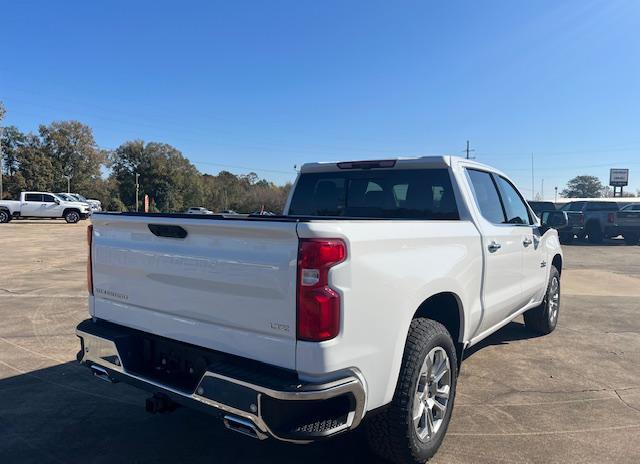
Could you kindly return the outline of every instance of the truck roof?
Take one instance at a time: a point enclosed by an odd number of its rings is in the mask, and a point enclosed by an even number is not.
[[[449,155],[427,155],[429,156],[409,157],[393,157],[381,159],[336,161],[307,163],[303,164],[300,170],[301,173],[317,172],[327,172],[345,169],[366,169],[367,167],[384,168],[415,169],[428,168],[449,167],[460,163],[464,163],[464,165],[503,174],[498,170],[490,166],[471,160],[457,156]]]

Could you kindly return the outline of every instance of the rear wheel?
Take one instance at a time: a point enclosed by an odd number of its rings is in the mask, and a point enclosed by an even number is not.
[[[456,350],[452,339],[446,328],[437,322],[424,318],[417,318],[412,321],[404,352],[402,364],[393,400],[384,411],[369,419],[367,423],[367,434],[371,448],[380,456],[397,464],[423,463],[435,454],[443,440],[451,417],[456,390],[457,372]]]
[[[526,327],[534,331],[544,335],[551,333],[556,328],[560,306],[560,276],[558,270],[552,265],[547,290],[545,296],[541,305],[524,313],[524,319]]]
[[[10,212],[4,209],[0,209],[0,223],[8,223],[11,219]]]
[[[77,223],[80,219],[80,214],[76,211],[71,210],[73,211],[70,211],[66,212],[64,217],[67,223]]]
[[[627,233],[623,235],[626,244],[629,245],[637,245],[640,239],[640,234],[638,233],[633,232],[631,233]]]

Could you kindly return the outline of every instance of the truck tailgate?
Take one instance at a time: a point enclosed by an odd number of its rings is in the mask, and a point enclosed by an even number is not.
[[[295,368],[296,336],[296,273],[298,240],[295,221],[265,221],[230,219],[137,216],[97,214],[91,219],[94,225],[92,254],[94,293],[92,312],[95,317],[181,341],[290,368]],[[184,238],[165,237],[176,231],[176,226],[187,232]],[[160,230],[160,236],[151,232],[149,225],[170,226]]]

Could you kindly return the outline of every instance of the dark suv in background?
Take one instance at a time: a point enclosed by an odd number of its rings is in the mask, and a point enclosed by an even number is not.
[[[618,203],[611,201],[573,201],[563,205],[560,210],[567,212],[569,223],[568,227],[559,231],[560,239],[561,243],[569,243],[576,237],[580,239],[588,238],[591,243],[601,243],[604,238],[612,238],[620,235],[620,229],[617,224],[617,218],[616,214],[621,207]]]

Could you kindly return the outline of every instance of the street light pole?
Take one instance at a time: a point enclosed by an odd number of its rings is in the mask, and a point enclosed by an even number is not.
[[[136,202],[135,209],[137,213],[139,210],[139,174],[137,173],[135,174],[136,178]]]
[[[557,203],[557,197],[558,191],[558,187],[556,187],[558,186],[554,187],[555,193],[555,198],[554,203]]]
[[[72,177],[68,176],[63,176],[67,181],[67,192],[69,195],[70,191],[70,178]]]

